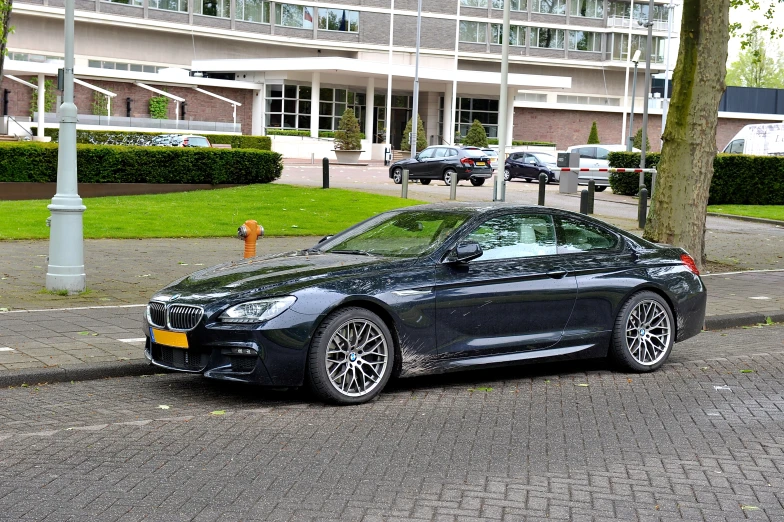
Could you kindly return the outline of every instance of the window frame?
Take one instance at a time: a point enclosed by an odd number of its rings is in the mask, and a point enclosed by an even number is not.
[[[568,41],[568,48],[570,51],[585,52],[601,52],[601,34],[594,31],[576,30],[569,30]],[[576,35],[584,35],[592,35],[593,45],[594,48],[582,49],[577,48],[578,40]],[[584,40],[588,41],[589,37]]]
[[[459,43],[486,44],[488,36],[487,33],[487,22],[481,22],[466,20],[460,20],[459,25],[460,23],[458,34],[459,32]],[[466,25],[471,24],[475,25],[476,29],[476,40],[465,40],[463,28],[465,23]],[[483,39],[479,41],[480,34],[478,33],[483,32]],[[480,31],[481,28],[483,31]]]
[[[235,11],[235,19],[238,21],[253,23],[270,24],[271,11],[270,0],[236,0]],[[249,20],[240,16],[241,12],[244,16],[247,11],[246,7],[249,2],[259,2],[261,5],[261,11],[262,21]]]
[[[314,19],[317,18],[315,7],[296,4],[289,4],[282,2],[278,2],[275,4],[274,25],[281,27],[309,30],[313,30],[316,23],[318,22]],[[302,18],[303,24],[302,26],[292,25],[287,25],[283,24],[283,12],[284,8],[298,8],[302,9]],[[305,25],[307,21],[306,14],[310,15],[311,19],[309,22],[309,26]],[[280,17],[278,16],[280,12]]]
[[[556,237],[556,248],[558,256],[566,255],[583,254],[595,255],[597,253],[616,254],[622,251],[627,246],[623,236],[597,223],[569,215],[559,214],[552,214]],[[586,225],[594,227],[615,239],[615,245],[605,248],[592,248],[585,250],[562,251],[561,240],[563,232],[563,220],[568,220],[576,223],[580,225]]]
[[[342,33],[359,34],[359,27],[360,11],[345,9],[323,7],[319,7],[317,15],[318,21],[318,31],[326,31]],[[331,11],[340,11],[347,12],[349,15],[347,19],[347,29],[343,30],[339,29],[332,29],[328,28],[329,23],[328,14]],[[326,20],[327,27],[322,28],[321,25],[322,19]],[[355,18],[354,22],[356,29],[351,31],[352,22],[352,18]],[[322,13],[327,13],[325,18]]]
[[[529,45],[531,48],[561,50],[564,50],[566,45],[565,38],[566,40],[566,30],[562,29],[539,27],[530,27]],[[552,46],[546,47],[539,45],[540,41],[539,35],[541,31],[555,31],[555,37],[556,45],[558,42],[558,34],[560,33],[561,36],[560,41],[561,47],[555,47]]]
[[[531,0],[530,9],[531,13],[546,14],[552,15],[565,16],[567,12],[566,0]],[[541,6],[543,1],[548,1],[553,3],[557,7],[558,11],[541,11]]]

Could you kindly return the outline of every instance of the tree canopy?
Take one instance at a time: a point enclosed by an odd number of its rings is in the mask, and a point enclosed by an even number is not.
[[[767,42],[759,30],[755,30],[749,37],[745,49],[741,51],[736,61],[732,62],[728,68],[726,78],[726,85],[731,86],[777,88],[784,88],[784,55],[778,52],[777,46],[773,43]]]

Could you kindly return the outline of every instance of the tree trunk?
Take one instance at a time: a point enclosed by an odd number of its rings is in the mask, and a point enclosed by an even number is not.
[[[649,218],[644,233],[645,238],[655,242],[674,244],[687,250],[701,267],[705,261],[704,242],[708,195],[713,172],[713,162],[717,152],[716,135],[719,102],[724,90],[729,34],[729,14],[730,0],[684,0],[678,57],[673,76],[673,93],[663,138],[663,144],[656,185]]]
[[[0,80],[3,74],[4,61],[7,45],[7,39],[10,32],[10,15],[12,7],[12,0],[0,0]]]

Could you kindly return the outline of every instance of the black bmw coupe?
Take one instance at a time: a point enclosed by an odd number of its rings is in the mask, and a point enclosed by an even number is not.
[[[154,294],[145,312],[146,354],[154,365],[213,378],[279,387],[309,386],[322,400],[344,404],[363,403],[380,393],[391,377],[516,364],[532,361],[608,357],[621,369],[638,372],[654,371],[666,361],[675,343],[696,335],[705,323],[706,291],[693,260],[683,249],[654,244],[599,221],[566,211],[542,207],[495,204],[454,204],[410,207],[380,214],[322,241],[310,249],[231,262],[200,270]]]

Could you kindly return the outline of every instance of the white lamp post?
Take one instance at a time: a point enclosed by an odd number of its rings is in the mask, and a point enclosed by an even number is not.
[[[634,67],[633,84],[631,96],[631,106],[628,129],[627,146],[627,151],[631,153],[633,146],[633,140],[632,136],[633,130],[634,106],[635,98],[636,94],[637,72],[641,51],[637,48],[631,61],[634,63]]]

